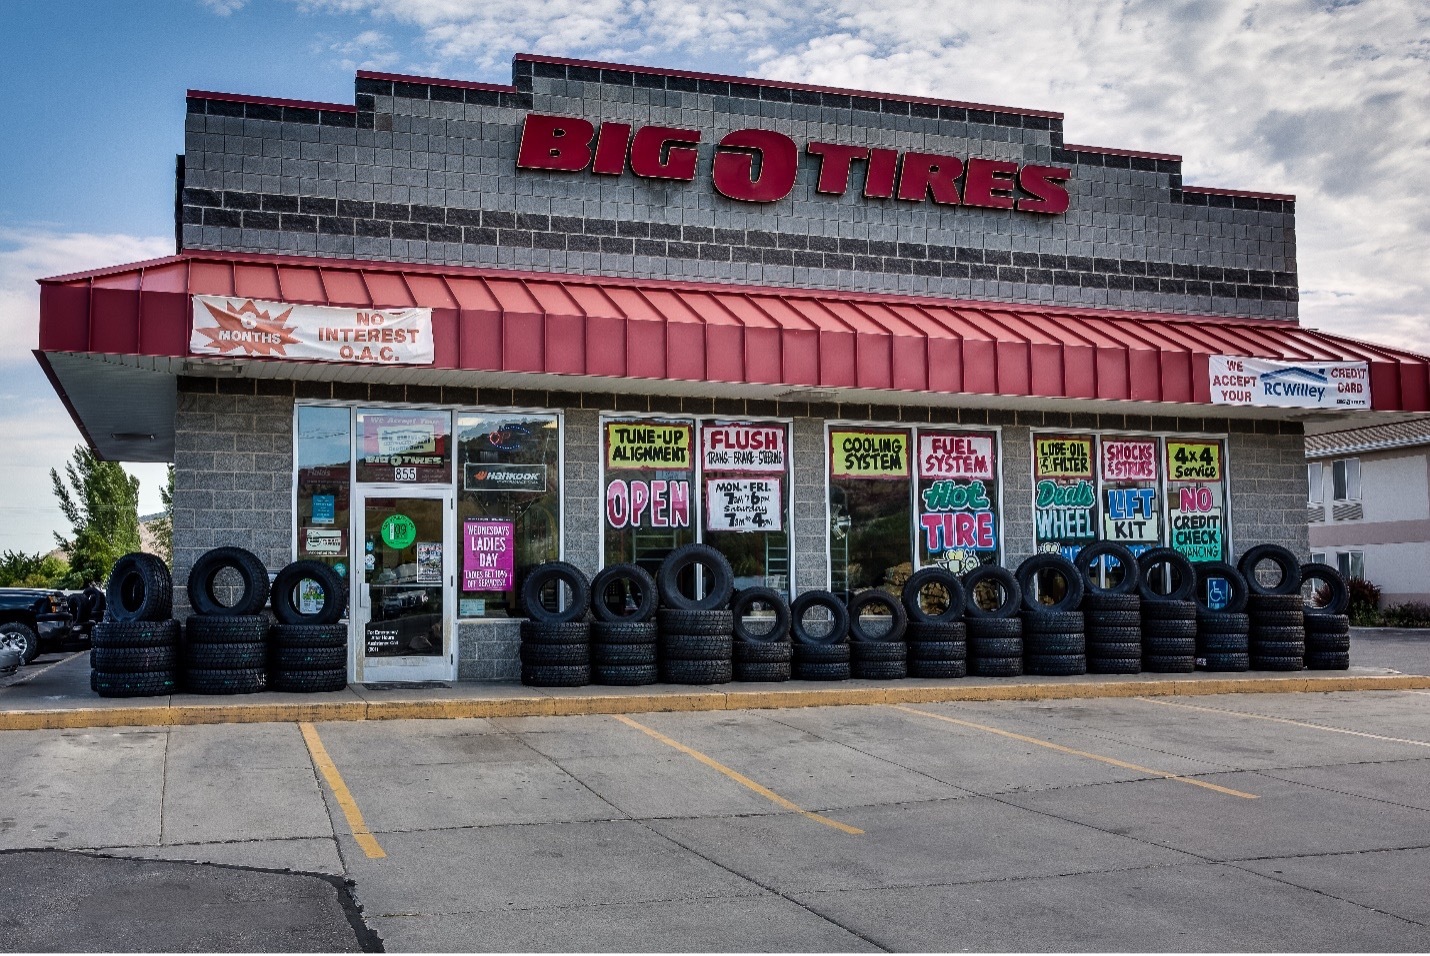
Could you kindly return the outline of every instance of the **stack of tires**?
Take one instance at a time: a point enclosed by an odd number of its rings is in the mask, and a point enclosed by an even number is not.
[[[521,612],[525,618],[520,627],[521,682],[529,686],[556,687],[575,687],[590,684],[592,676],[590,658],[591,624],[586,618],[590,605],[590,583],[580,569],[566,562],[551,562],[537,566],[524,579],[518,593]]]
[[[169,570],[161,558],[151,554],[133,553],[122,556],[115,564],[107,583],[106,596],[106,618],[92,629],[91,689],[100,696],[113,698],[167,695],[178,691],[179,661],[179,627],[172,617],[172,582]]]
[[[727,683],[733,679],[733,617],[729,605],[733,590],[733,570],[721,553],[706,545],[690,544],[674,549],[662,564],[656,578],[661,607],[658,613],[659,631],[658,650],[659,674],[663,682],[681,684],[710,684]],[[682,578],[693,578],[697,565],[704,575],[704,596],[698,599],[685,594],[680,587]]]
[[[1250,629],[1249,654],[1251,670],[1298,671],[1305,667],[1306,642],[1304,604],[1300,592],[1301,567],[1293,552],[1276,545],[1260,545],[1247,550],[1238,563],[1238,569],[1246,580],[1249,591],[1248,606]],[[1280,577],[1270,581],[1270,575],[1258,574],[1259,566],[1268,560],[1274,565]]]
[[[269,636],[268,689],[278,691],[308,693],[341,691],[347,687],[348,639],[349,627],[341,622],[347,603],[345,581],[333,568],[319,561],[303,560],[287,564],[274,578],[270,598],[271,608],[277,623],[272,626]],[[316,606],[309,605],[304,599],[304,594],[320,596]]]
[[[1130,550],[1113,542],[1097,542],[1080,549],[1074,564],[1082,575],[1085,589],[1082,605],[1085,627],[1087,671],[1094,674],[1137,674],[1142,668],[1141,596],[1138,589],[1141,581],[1140,569]],[[1117,580],[1111,580],[1115,567]]]
[[[904,679],[907,675],[907,647],[904,640],[907,623],[906,613],[900,599],[875,587],[853,595],[848,602],[851,677],[858,679],[881,680]],[[886,612],[864,616],[870,608],[883,608]]]
[[[984,564],[966,574],[963,583],[966,596],[967,671],[970,675],[991,677],[1018,676],[1023,673],[1023,624],[1017,613],[1022,602],[1021,588],[1011,572],[995,564]]]
[[[219,547],[206,552],[194,563],[187,580],[187,596],[193,612],[186,622],[183,660],[185,689],[196,694],[239,694],[263,691],[267,685],[269,619],[264,613],[270,588],[266,569],[257,555],[238,547]],[[233,572],[239,581],[232,585],[221,584],[219,578],[224,571]]]
[[[1249,646],[1249,618],[1245,611],[1249,594],[1246,579],[1236,568],[1223,562],[1205,562],[1196,564],[1196,646],[1197,666],[1209,672],[1243,672],[1250,669]],[[1214,592],[1220,592],[1216,601],[1212,601]],[[1215,610],[1210,607],[1211,602],[1219,605]]]
[[[1066,676],[1086,674],[1087,668],[1083,613],[1079,610],[1084,594],[1084,578],[1074,564],[1058,554],[1042,553],[1030,557],[1021,563],[1015,577],[1022,594],[1023,614],[1023,669],[1025,674],[1045,676]]]
[[[1142,628],[1142,669],[1154,673],[1191,673],[1196,669],[1197,603],[1191,599],[1196,587],[1196,573],[1190,561],[1175,549],[1159,546],[1144,552],[1137,558],[1141,580],[1140,584]],[[1172,579],[1166,593],[1157,590],[1165,575]]]
[[[902,598],[908,623],[905,632],[908,676],[919,678],[962,678],[967,674],[967,630],[963,618],[966,605],[966,598],[962,583],[954,574],[942,568],[930,567],[915,572],[904,585]]]
[[[594,619],[591,625],[590,663],[592,683],[609,686],[636,686],[652,684],[658,680],[657,655],[657,627],[654,617],[658,604],[656,582],[646,571],[633,564],[615,564],[600,571],[591,582],[591,608]]]
[[[792,677],[797,680],[845,680],[851,677],[851,651],[849,641],[849,613],[847,608],[833,593],[823,590],[810,590],[802,593],[791,603]],[[812,613],[823,620],[807,620]]]
[[[1344,613],[1349,603],[1349,592],[1345,580],[1335,569],[1323,564],[1306,564],[1301,567],[1301,583],[1320,581],[1325,589],[1312,594],[1312,603],[1305,605],[1304,615],[1305,637],[1305,664],[1308,669],[1348,669],[1350,665],[1349,618]],[[1317,604],[1315,600],[1323,595],[1324,603]]]
[[[733,678],[737,681],[760,682],[781,682],[791,680],[793,648],[790,636],[791,610],[783,595],[773,589],[765,587],[752,587],[737,591],[731,603],[733,635]]]

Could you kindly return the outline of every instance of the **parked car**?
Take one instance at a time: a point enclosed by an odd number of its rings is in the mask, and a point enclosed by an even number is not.
[[[0,588],[0,647],[10,647],[20,652],[23,663],[28,664],[42,652],[62,650],[68,645],[86,642],[93,620],[80,620],[86,605],[81,592],[81,600],[76,603],[82,614],[78,616],[68,597],[62,591],[28,588]]]

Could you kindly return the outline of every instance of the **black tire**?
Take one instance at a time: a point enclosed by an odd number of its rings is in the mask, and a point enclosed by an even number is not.
[[[281,625],[332,625],[343,619],[347,609],[347,591],[345,579],[330,566],[316,559],[291,562],[277,573],[271,586],[270,603],[274,616]],[[314,581],[321,593],[322,601],[317,612],[303,613],[296,598],[299,585],[306,580]]]
[[[271,626],[267,617],[260,614],[236,616],[215,616],[196,614],[189,617],[185,624],[185,640],[187,645],[202,644],[246,644],[261,643],[266,640]]]
[[[591,684],[607,686],[641,686],[657,683],[659,679],[658,669],[655,664],[639,665],[606,665],[596,664],[591,667]]]
[[[101,697],[110,698],[148,697],[168,695],[179,692],[177,672],[172,670],[141,672],[108,672],[91,670],[90,689]]]
[[[793,646],[787,641],[777,643],[771,642],[748,643],[736,640],[733,646],[733,661],[737,664],[764,664],[787,663],[793,659]]]
[[[40,641],[36,631],[23,622],[16,621],[0,625],[0,634],[7,635],[6,642],[18,644],[21,655],[21,664],[29,665],[40,653]]]
[[[518,648],[519,658],[523,665],[538,666],[583,666],[592,663],[591,645],[582,643],[580,644],[523,644]]]
[[[1194,640],[1198,633],[1198,628],[1195,621],[1154,621],[1146,622],[1142,630],[1142,641],[1165,639],[1170,640],[1181,639]]]
[[[1343,615],[1348,608],[1350,597],[1347,582],[1337,569],[1322,563],[1308,563],[1300,566],[1300,583],[1303,588],[1308,581],[1320,581],[1325,585],[1328,595],[1327,603],[1323,605],[1307,604],[1306,609],[1308,616],[1312,614],[1330,616]]]
[[[1096,612],[1100,613],[1117,612],[1140,612],[1142,600],[1138,593],[1126,594],[1089,593],[1085,595],[1083,605],[1084,612]]]
[[[1191,601],[1150,601],[1144,603],[1142,609],[1142,619],[1144,628],[1151,622],[1175,621],[1195,623],[1197,616],[1197,605]]]
[[[1086,656],[1107,659],[1123,658],[1140,660],[1142,653],[1142,643],[1138,642],[1116,642],[1098,643],[1089,641],[1086,646]]]
[[[967,628],[963,620],[948,622],[938,622],[924,623],[911,621],[906,632],[906,639],[909,643],[963,641],[967,638]]]
[[[1142,647],[1142,654],[1145,659],[1151,657],[1172,657],[1195,656],[1197,649],[1196,638],[1192,636],[1175,638],[1171,637],[1152,637],[1144,636]]]
[[[1196,659],[1195,654],[1189,655],[1167,656],[1155,656],[1145,655],[1142,659],[1142,671],[1153,673],[1193,673],[1196,669]]]
[[[1350,667],[1350,656],[1348,651],[1324,651],[1308,652],[1304,659],[1306,669],[1323,670],[1344,670]]]
[[[654,644],[658,638],[658,627],[655,621],[627,622],[606,622],[597,620],[590,623],[590,643],[595,644],[618,645],[616,644],[633,645]]]
[[[1139,592],[1145,606],[1149,602],[1174,601],[1186,602],[1191,600],[1196,586],[1196,574],[1192,564],[1184,555],[1170,547],[1155,547],[1144,552],[1137,558],[1141,577]],[[1153,569],[1165,565],[1173,569],[1178,579],[1176,588],[1164,595],[1157,592],[1153,587],[1154,581]]]
[[[1141,657],[1111,657],[1105,658],[1089,657],[1087,661],[1087,673],[1094,674],[1114,675],[1137,674],[1142,671]]]
[[[276,647],[347,647],[349,636],[349,629],[347,624],[277,624],[269,632],[270,642]]]
[[[1250,670],[1250,659],[1249,654],[1244,652],[1223,652],[1213,653],[1209,652],[1201,656],[1201,669],[1210,672],[1244,672]]]
[[[266,671],[260,667],[237,669],[190,669],[185,672],[183,680],[184,689],[187,693],[210,695],[229,695],[255,693],[266,689]]]
[[[850,669],[851,677],[855,679],[876,680],[898,680],[907,678],[907,665],[905,661],[856,661],[851,663]]]
[[[1035,613],[1050,613],[1066,611],[1075,611],[1080,607],[1085,591],[1084,578],[1073,563],[1060,555],[1051,553],[1040,553],[1025,559],[1019,566],[1015,576],[1021,592],[1021,603],[1025,611]],[[1064,593],[1057,601],[1046,602],[1034,595],[1034,580],[1043,574],[1052,574],[1064,580]]]
[[[1137,596],[1141,575],[1135,556],[1124,546],[1110,541],[1097,541],[1083,547],[1078,551],[1073,563],[1083,581],[1086,596]],[[1105,588],[1096,584],[1093,569],[1094,563],[1105,557],[1115,558],[1124,571],[1122,578],[1113,586]]]
[[[635,564],[623,563],[608,566],[595,575],[590,584],[591,612],[598,622],[646,622],[654,616],[659,602],[655,581],[647,571]],[[617,608],[610,603],[613,596],[617,599]]]
[[[822,590],[810,590],[799,594],[791,604],[791,636],[797,644],[826,644],[841,643],[847,640],[850,616],[847,608],[833,593]],[[814,634],[810,632],[804,620],[805,615],[814,608],[822,608],[828,612],[831,620],[829,630],[822,634]]]
[[[733,678],[733,663],[728,658],[721,660],[667,660],[662,662],[659,667],[661,679],[666,683],[683,684],[720,684],[730,682]]]
[[[690,544],[675,548],[661,564],[656,578],[661,604],[667,608],[687,610],[713,610],[727,608],[732,595],[734,576],[728,560],[717,550],[704,544]],[[683,572],[699,564],[705,571],[705,596],[698,600],[686,596],[679,588],[679,578]]]
[[[1293,642],[1304,643],[1305,637],[1305,628],[1290,626],[1268,626],[1254,625],[1249,632],[1251,639],[1254,643],[1279,642]]]
[[[175,670],[178,666],[177,648],[170,646],[127,648],[96,647],[91,651],[90,664],[94,670],[111,674],[123,674]]]
[[[719,636],[707,635],[663,634],[659,643],[659,658],[663,661],[727,661],[733,660],[733,637],[729,635]]]
[[[968,639],[998,637],[1021,637],[1023,630],[1021,617],[1009,618],[973,618],[968,620],[966,632]]]
[[[592,671],[590,665],[523,665],[521,669],[521,682],[526,686],[573,687],[585,686],[591,683]]]
[[[211,549],[196,560],[187,578],[187,594],[189,603],[196,614],[212,616],[247,616],[259,614],[267,604],[269,593],[269,582],[266,568],[257,556],[243,548],[229,546]],[[218,574],[227,568],[236,571],[242,582],[240,593],[232,605],[224,605],[215,594],[215,586]]]
[[[1267,628],[1291,628],[1304,629],[1306,616],[1299,610],[1286,611],[1282,610],[1272,611],[1254,612],[1249,615],[1250,625],[1258,629]]]
[[[1249,651],[1253,654],[1260,657],[1304,657],[1307,651],[1306,644],[1302,641],[1258,641],[1254,639],[1249,644]]]
[[[1201,613],[1239,613],[1245,610],[1249,593],[1249,589],[1245,578],[1238,569],[1226,562],[1214,561],[1195,564],[1196,583],[1193,598]],[[1217,578],[1225,580],[1229,587],[1230,595],[1224,606],[1214,611],[1209,607],[1206,585],[1208,581]]]
[[[1083,632],[1085,624],[1085,617],[1082,611],[1044,612],[1025,611],[1022,616],[1024,634],[1041,633],[1063,633],[1075,631]]]
[[[1249,614],[1254,617],[1270,613],[1287,612],[1304,613],[1304,602],[1299,593],[1286,595],[1282,594],[1258,594],[1253,592],[1249,595],[1247,609]]]
[[[1073,676],[1087,673],[1087,658],[1080,654],[1052,654],[1050,655],[1024,655],[1024,673],[1029,675],[1046,676]]]
[[[270,660],[270,667],[275,670],[284,671],[302,671],[347,669],[347,647],[280,647],[272,650]]]
[[[696,635],[733,636],[733,614],[728,610],[687,610],[662,608],[658,613],[659,629],[660,634],[673,633]]]
[[[732,632],[739,643],[780,643],[788,640],[791,618],[790,607],[784,595],[774,589],[766,587],[751,587],[736,592],[731,602]],[[764,630],[751,630],[743,619],[749,615],[757,604],[763,604],[769,607],[773,613],[773,620],[770,627]]]
[[[589,646],[589,659],[592,664],[602,666],[625,665],[655,665],[657,661],[657,649],[655,644],[602,644],[594,643]]]
[[[1249,652],[1250,642],[1247,633],[1213,632],[1199,633],[1197,640],[1197,652],[1199,656],[1218,654],[1240,653],[1244,654]]]
[[[1107,611],[1083,610],[1085,630],[1102,629],[1135,628],[1140,629],[1142,622],[1141,609],[1132,611]]]
[[[819,681],[837,681],[848,680],[851,675],[851,664],[847,662],[839,663],[802,663],[796,662],[792,667],[792,679],[796,680]]]
[[[791,680],[792,666],[789,662],[770,662],[766,663],[750,662],[736,662],[733,669],[733,679],[738,682],[784,682]]]
[[[1085,655],[1087,646],[1084,634],[1080,632],[1068,632],[1059,634],[1024,633],[1024,656]]]
[[[963,577],[963,584],[966,595],[965,617],[976,620],[1009,618],[1017,614],[1022,604],[1022,591],[1014,574],[997,564],[983,564],[969,572]],[[994,608],[984,608],[976,599],[978,588],[983,585],[994,586],[1002,590],[1003,600]]]
[[[847,663],[851,661],[851,650],[849,642],[835,644],[792,644],[792,661],[797,665],[802,664]]]
[[[907,645],[901,642],[850,642],[851,662],[856,664],[875,662],[907,661],[908,653]]]
[[[1350,651],[1350,639],[1348,635],[1314,635],[1308,634],[1305,643],[1306,655],[1325,653],[1345,653]]]
[[[1305,665],[1303,656],[1260,656],[1253,652],[1250,657],[1251,669],[1261,671],[1299,671],[1305,669]]]
[[[927,567],[914,572],[903,585],[902,601],[909,624],[946,624],[961,621],[966,609],[966,594],[962,583],[955,574],[941,567]],[[947,604],[939,614],[930,614],[923,608],[922,593],[925,588],[943,586],[947,597]]]
[[[999,637],[987,638],[970,636],[967,643],[968,658],[1022,658],[1024,646],[1022,637]]]
[[[1023,672],[1023,662],[1021,656],[1015,657],[970,657],[967,662],[968,674],[973,676],[988,677],[1004,677],[1021,676]]]
[[[1245,579],[1251,594],[1295,595],[1299,592],[1301,566],[1295,554],[1285,547],[1272,544],[1263,544],[1252,547],[1244,553],[1237,563],[1237,567]],[[1256,576],[1257,566],[1269,559],[1281,573],[1281,578],[1274,586],[1261,585]]]
[[[1102,627],[1087,627],[1085,634],[1089,644],[1102,644],[1117,643],[1140,644],[1142,637],[1142,627]]]
[[[953,660],[924,660],[911,659],[908,663],[908,673],[910,677],[929,679],[953,679],[962,678],[967,675],[967,663],[965,659]]]
[[[348,685],[346,668],[328,670],[270,671],[268,683],[268,690],[293,693],[325,693],[345,690]]]
[[[160,621],[105,621],[96,624],[90,633],[93,648],[107,647],[112,648],[173,647],[179,643],[180,625],[174,620]],[[0,631],[7,629],[0,626]]]
[[[1349,619],[1346,615],[1338,614],[1306,613],[1304,617],[1304,626],[1307,634],[1336,635],[1348,635],[1350,626]]]
[[[261,669],[268,665],[268,645],[262,641],[257,643],[187,644],[182,655],[185,670]],[[326,666],[346,666],[346,649],[337,651],[344,657],[341,663]],[[329,652],[336,649],[323,648],[318,650]]]
[[[520,612],[534,624],[559,624],[581,622],[590,608],[591,591],[589,581],[580,569],[568,562],[547,562],[532,569],[522,582],[519,592]],[[564,609],[548,608],[543,600],[543,592],[548,585],[556,585],[558,589],[563,583],[570,592],[570,600]]]
[[[873,588],[858,593],[851,598],[846,606],[849,618],[849,636],[852,643],[893,643],[902,641],[907,627],[906,610],[898,597],[880,589]],[[866,630],[859,620],[864,609],[876,605],[881,605],[889,609],[890,624],[887,630],[877,633]]]
[[[523,621],[520,626],[520,638],[523,644],[589,644],[591,639],[591,626],[588,622],[578,621],[559,623],[540,623],[529,621]]]
[[[1196,622],[1199,633],[1231,633],[1244,634],[1249,631],[1250,619],[1246,613],[1232,613],[1200,611],[1197,616]]]
[[[155,555],[138,552],[124,555],[115,562],[105,587],[105,611],[113,621],[162,621],[172,616],[172,579],[169,569],[162,559]]]
[[[967,646],[965,641],[955,641],[953,642],[912,642],[907,645],[907,660],[912,661],[961,661],[967,658]]]

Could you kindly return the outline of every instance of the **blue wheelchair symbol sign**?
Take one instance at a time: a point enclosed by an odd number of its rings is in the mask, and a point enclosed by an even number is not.
[[[1227,604],[1230,597],[1230,590],[1229,583],[1223,578],[1210,578],[1207,582],[1207,604],[1209,610],[1222,610]]]

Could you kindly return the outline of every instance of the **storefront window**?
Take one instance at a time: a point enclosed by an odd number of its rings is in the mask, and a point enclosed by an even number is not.
[[[397,409],[365,409],[357,412],[357,481],[362,482],[403,483],[448,483],[452,481],[451,458],[451,413],[446,411]]]
[[[702,422],[700,428],[701,468],[705,522],[703,542],[719,550],[731,563],[737,588],[764,586],[785,592],[789,591],[790,543],[786,520],[789,492],[788,426],[777,423]]]
[[[917,430],[917,489],[919,556],[921,566],[940,565],[960,574],[999,559],[1000,530],[997,525],[1000,504],[998,442],[995,432]]]
[[[1035,543],[1038,551],[1060,553],[1071,561],[1081,548],[1098,537],[1096,517],[1097,499],[1094,489],[1093,453],[1094,439],[1091,435],[1034,434],[1033,438],[1034,450],[1034,518]]]
[[[458,491],[457,505],[461,550],[459,577],[458,616],[465,618],[501,618],[518,616],[514,591],[525,569],[559,558],[561,537],[560,420],[557,415],[510,412],[459,412],[457,418]]]
[[[345,577],[348,573],[348,538],[350,523],[350,411],[347,407],[299,406],[297,410],[296,485],[296,553],[299,559],[319,560],[332,566]]]
[[[695,541],[700,499],[695,495],[694,420],[644,419],[610,419],[603,422],[604,489],[604,565],[633,561],[653,574],[657,572],[662,559],[675,548]]]
[[[1136,556],[1162,542],[1158,439],[1150,437],[1102,436],[1098,444],[1099,454],[1100,501],[1102,512],[1102,539],[1124,545]]]
[[[912,474],[909,457],[911,436],[907,430],[836,426],[830,430],[830,543],[832,591],[846,598],[859,590],[882,585],[897,590],[912,571],[913,547]]]
[[[1226,531],[1225,514],[1226,480],[1222,442],[1213,440],[1182,440],[1168,437],[1166,444],[1167,489],[1169,517],[1169,544],[1192,561],[1225,561],[1226,547]]]

